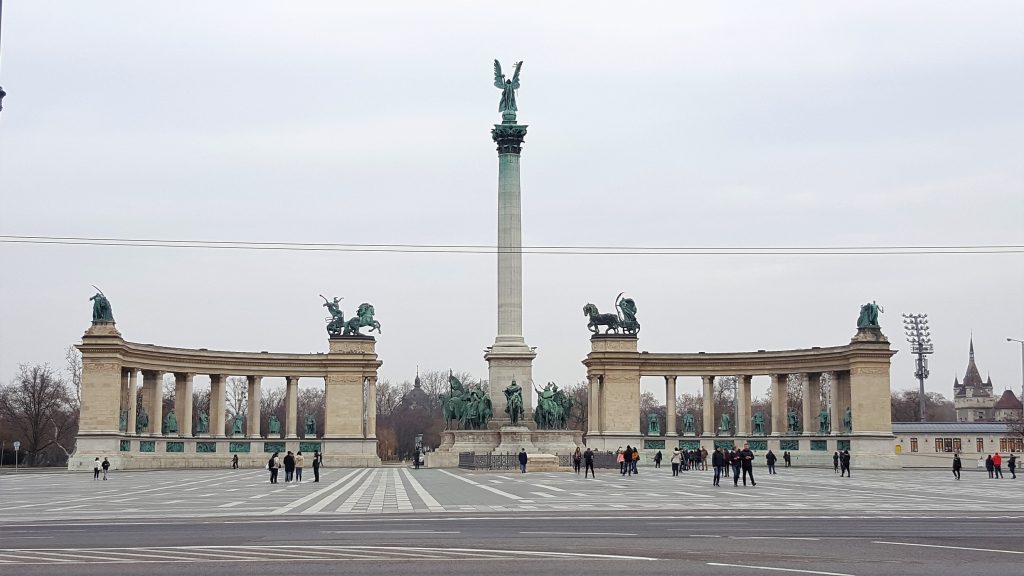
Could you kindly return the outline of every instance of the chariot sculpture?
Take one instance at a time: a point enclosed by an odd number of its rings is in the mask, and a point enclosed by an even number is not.
[[[326,319],[326,328],[330,337],[351,336],[362,336],[359,328],[368,327],[370,332],[376,331],[380,334],[381,330],[380,323],[374,319],[374,307],[370,304],[365,302],[359,305],[355,316],[345,320],[339,304],[343,297],[335,297],[330,301],[323,294],[319,295],[324,299],[324,305],[332,316]]]
[[[613,314],[609,313],[601,314],[595,304],[590,303],[586,304],[583,309],[584,315],[589,318],[588,329],[595,334],[599,333],[601,325],[605,327],[605,334],[613,333],[618,334],[636,335],[640,329],[640,324],[636,318],[637,308],[633,299],[629,298],[622,298],[624,293],[620,293],[616,299],[615,306],[617,312]]]

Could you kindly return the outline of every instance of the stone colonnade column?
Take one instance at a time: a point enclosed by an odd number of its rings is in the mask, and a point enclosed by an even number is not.
[[[831,405],[830,409],[831,427],[832,434],[842,435],[847,433],[843,426],[846,408],[850,406],[850,373],[847,371],[837,371],[833,373],[833,378],[831,386]]]
[[[377,379],[375,375],[367,378],[368,382],[368,386],[367,405],[366,409],[367,415],[367,423],[366,438],[371,439],[376,439],[376,397]]]
[[[215,437],[221,437],[225,435],[226,394],[225,387],[226,376],[210,374],[210,395],[209,433]]]
[[[746,436],[750,434],[751,416],[751,375],[737,375],[737,421],[735,425],[736,436]]]
[[[788,395],[787,386],[788,374],[771,374],[770,395],[771,393],[771,428],[773,436],[784,434],[787,429],[787,409]]]
[[[596,426],[596,418],[595,414],[598,406],[598,401],[596,387],[597,376],[593,375],[588,375],[587,382],[588,386],[587,390],[588,392],[587,397],[588,401],[587,408],[587,426],[586,433],[588,436],[598,434],[598,430]]]
[[[714,376],[702,376],[703,390],[703,403],[702,401],[703,417],[702,436],[713,436],[715,432],[714,386]]]
[[[162,412],[163,390],[162,391],[164,373],[161,371],[143,371],[143,393],[144,409],[148,412],[149,424],[144,432],[151,434],[160,434],[162,430],[162,426],[163,416]]]
[[[820,403],[821,387],[820,383],[821,373],[801,373],[802,389],[803,434],[808,435],[814,435],[819,433],[820,428],[818,419],[820,411]]]
[[[123,397],[123,410],[127,412],[125,434],[136,434],[137,393],[136,386],[137,375],[134,369],[129,368],[122,370],[122,377],[123,387],[122,391]]]
[[[175,373],[175,408],[176,418],[178,422],[178,436],[191,437],[193,434],[192,418],[193,412],[193,373]]]
[[[665,376],[666,386],[666,425],[665,436],[673,436],[677,435],[676,422],[676,414],[677,410],[676,405],[676,376]]]
[[[299,376],[289,376],[287,379],[285,400],[286,404],[286,423],[285,421],[286,431],[285,438],[297,438],[297,397]]]
[[[261,415],[260,411],[261,387],[262,376],[247,376],[248,384],[248,416],[246,426],[246,435],[251,438],[261,438]]]

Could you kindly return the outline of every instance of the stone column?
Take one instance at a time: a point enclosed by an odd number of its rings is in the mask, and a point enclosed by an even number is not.
[[[128,412],[128,399],[131,380],[131,369],[121,368],[121,377],[118,414],[118,430],[120,426],[120,416]],[[128,433],[129,429],[127,426],[127,417],[126,420],[126,427],[124,433]]]
[[[845,433],[842,424],[846,405],[843,401],[843,388],[848,388],[849,377],[847,372],[833,371],[829,399],[830,401],[829,410],[831,430],[831,434],[836,435],[840,435]]]
[[[376,376],[371,376],[367,378],[368,382],[367,409],[367,425],[366,438],[371,439],[376,439],[376,394],[377,380]]]
[[[752,376],[748,375],[737,375],[737,421],[735,425],[736,436],[749,436],[751,428],[751,382]]]
[[[286,420],[285,424],[286,430],[285,438],[297,438],[297,397],[299,376],[289,376],[287,378],[285,402],[286,404]]]
[[[129,369],[128,376],[128,389],[127,408],[128,414],[126,430],[126,434],[135,434],[137,423],[137,399],[138,393],[137,389],[138,373],[135,369]]]
[[[703,414],[703,424],[701,434],[703,436],[714,436],[716,427],[714,422],[715,418],[714,399],[714,376],[702,376],[703,386],[703,400],[702,404]]]
[[[587,435],[600,435],[599,416],[600,405],[599,392],[599,376],[595,375],[588,376],[588,415]]]
[[[176,389],[175,398],[175,411],[178,424],[178,435],[184,437],[191,437],[193,433],[193,373],[175,373],[175,385]]]
[[[771,436],[784,435],[788,427],[787,420],[787,411],[788,395],[787,386],[788,374],[770,374],[771,382]]]
[[[677,376],[665,376],[666,386],[666,423],[665,436],[677,436],[676,421],[676,384]]]
[[[524,419],[528,422],[532,420],[534,386],[532,375],[532,362],[536,355],[524,341],[522,323],[522,261],[521,218],[520,155],[527,128],[511,119],[493,127],[492,138],[497,145],[498,158],[497,247],[497,333],[494,343],[485,354],[489,369],[490,395],[496,422],[502,424],[509,421],[505,413],[506,401],[503,391],[514,378],[523,390]]]
[[[210,377],[211,394],[210,399],[209,432],[213,437],[224,437],[226,426],[225,420],[226,410],[226,377],[223,375],[217,375],[211,374]]]
[[[164,372],[160,371],[143,371],[143,377],[144,381],[143,385],[144,407],[148,413],[149,421],[149,425],[145,432],[151,434],[160,434],[162,429],[163,416],[162,411],[162,392]]]
[[[817,433],[817,415],[814,411],[813,404],[812,384],[810,374],[806,373],[800,373],[802,396],[802,431],[804,435],[812,435]]]
[[[246,425],[246,435],[251,438],[261,438],[261,409],[260,405],[261,395],[261,386],[262,376],[251,376],[247,376],[248,384],[248,415]]]

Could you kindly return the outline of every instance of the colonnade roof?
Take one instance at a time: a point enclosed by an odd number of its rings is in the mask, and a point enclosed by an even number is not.
[[[850,370],[855,364],[863,362],[887,362],[897,351],[889,349],[889,342],[857,342],[842,346],[770,351],[760,350],[752,352],[721,352],[669,353],[606,351],[591,352],[583,362],[591,373],[600,373],[607,369],[623,368],[638,369],[642,376],[725,376],[812,373]]]
[[[80,349],[116,359],[123,369],[217,375],[248,375],[266,377],[306,377],[325,378],[333,368],[345,366],[380,366],[376,354],[287,353],[222,351],[218,350],[180,348],[128,342],[119,338],[96,342],[91,338],[84,338]]]

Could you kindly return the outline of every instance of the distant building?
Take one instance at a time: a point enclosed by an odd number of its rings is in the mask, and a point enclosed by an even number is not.
[[[995,406],[997,399],[993,394],[993,384],[990,376],[983,382],[975,361],[975,352],[972,338],[970,344],[968,365],[962,383],[955,377],[953,388],[956,417],[959,422],[988,422],[998,420]],[[1017,404],[1019,410],[1020,403],[1011,391],[1007,391]]]

